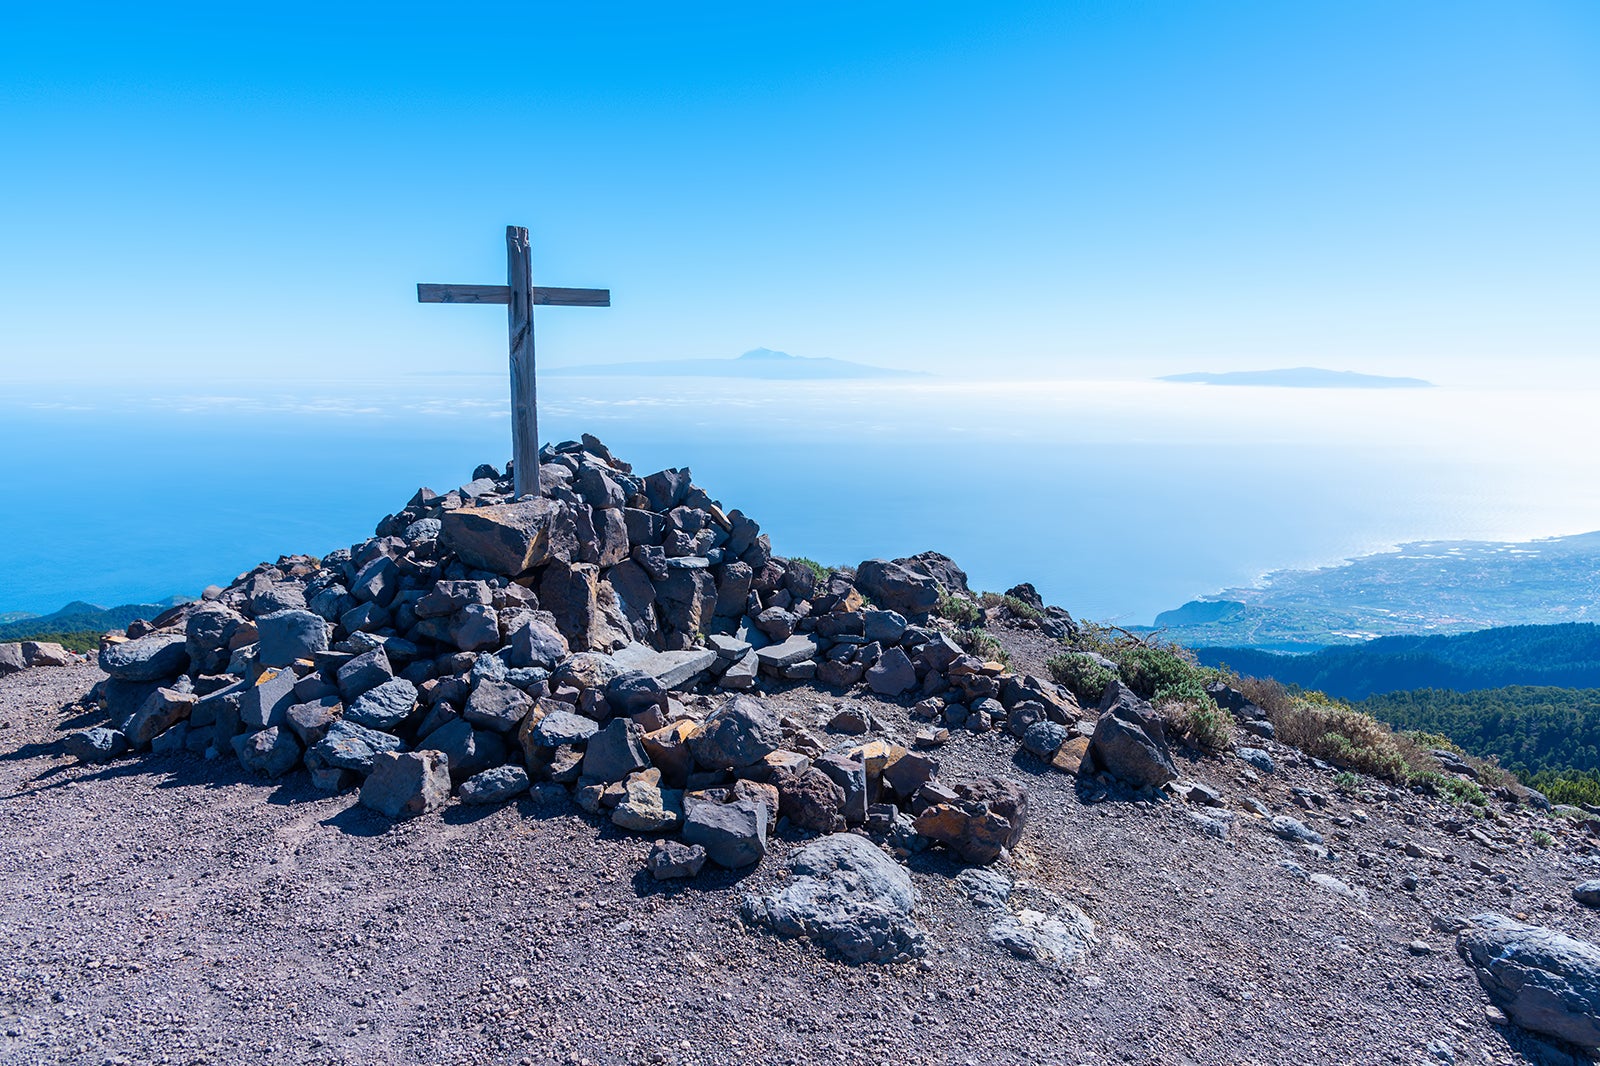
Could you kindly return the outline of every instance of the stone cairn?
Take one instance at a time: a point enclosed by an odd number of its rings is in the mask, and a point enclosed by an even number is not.
[[[656,878],[693,877],[707,861],[735,870],[760,862],[777,827],[826,834],[859,827],[902,855],[938,843],[966,863],[991,863],[1019,840],[1027,815],[1028,796],[1016,782],[993,778],[940,781],[935,750],[956,729],[1006,728],[1039,756],[1077,773],[1094,732],[1069,690],[966,653],[933,614],[942,594],[970,592],[960,568],[936,553],[825,572],[777,557],[755,521],[718,505],[679,468],[640,477],[588,435],[541,452],[542,496],[513,499],[510,476],[483,465],[468,485],[440,495],[424,488],[361,544],[322,557],[288,556],[104,641],[98,661],[109,677],[97,691],[111,724],[69,736],[67,749],[86,761],[102,762],[128,751],[195,752],[276,779],[303,766],[319,789],[360,789],[360,803],[395,819],[424,814],[456,797],[465,804],[569,798],[624,829],[660,836],[648,862]],[[882,740],[825,744],[806,723],[776,712],[756,693],[794,682],[906,700],[922,723],[910,748]],[[874,725],[868,712],[847,705],[828,726],[831,733],[864,734]],[[1127,693],[1104,719],[1126,724],[1123,748],[1145,742]],[[1144,759],[1170,767],[1163,742]]]

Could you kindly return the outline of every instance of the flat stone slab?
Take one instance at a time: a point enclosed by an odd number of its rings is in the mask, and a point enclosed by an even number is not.
[[[770,668],[782,668],[816,658],[820,651],[820,646],[813,637],[803,634],[795,634],[781,643],[755,650],[760,665]]]
[[[694,649],[679,651],[657,652],[646,645],[635,643],[626,646],[613,653],[611,658],[625,670],[638,670],[650,675],[666,689],[683,688],[714,665],[719,658],[715,649]]]

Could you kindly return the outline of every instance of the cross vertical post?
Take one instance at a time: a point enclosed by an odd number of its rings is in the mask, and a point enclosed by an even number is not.
[[[542,494],[538,461],[539,441],[536,408],[536,384],[532,308],[536,305],[598,307],[610,307],[610,290],[555,287],[533,287],[531,277],[531,251],[527,227],[507,226],[506,233],[508,272],[506,285],[465,285],[418,283],[417,290],[419,303],[505,304],[508,308],[514,489],[517,496]]]
[[[535,359],[532,312],[531,256],[528,229],[509,225],[506,231],[509,299],[508,308],[514,489],[516,496],[541,493],[538,456],[539,440],[537,425]]]

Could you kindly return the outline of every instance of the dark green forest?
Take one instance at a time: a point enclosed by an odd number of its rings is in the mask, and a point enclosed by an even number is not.
[[[1267,677],[1348,700],[1360,700],[1376,693],[1429,689],[1464,691],[1512,686],[1555,686],[1575,688],[1600,688],[1600,625],[1576,624],[1501,627],[1452,636],[1404,636],[1380,638],[1360,645],[1331,647],[1312,654],[1288,655],[1246,648],[1195,648],[1202,665],[1223,665],[1245,676]]]

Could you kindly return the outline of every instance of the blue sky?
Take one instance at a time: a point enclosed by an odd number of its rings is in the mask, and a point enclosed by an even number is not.
[[[538,351],[547,364],[736,354],[755,345],[961,374],[1077,376],[1311,364],[1490,384],[1591,373],[1600,316],[1600,7],[1588,2],[1105,3],[720,5],[400,5],[39,5],[8,13],[0,45],[0,381],[286,381],[502,366],[505,323],[495,309],[415,305],[416,281],[501,281],[504,224],[530,226],[538,281],[613,288],[613,309],[541,312]]]

